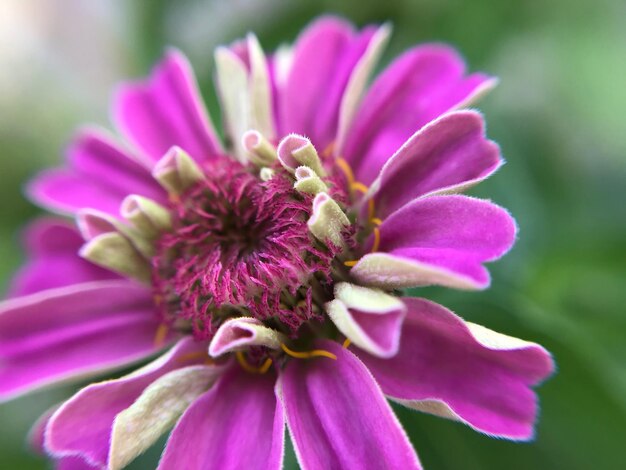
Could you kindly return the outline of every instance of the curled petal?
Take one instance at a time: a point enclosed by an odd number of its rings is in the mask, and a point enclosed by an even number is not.
[[[313,201],[313,212],[307,223],[310,231],[321,242],[339,247],[344,247],[345,243],[341,235],[344,228],[351,223],[341,208],[327,193],[321,192],[316,195]]]
[[[302,166],[306,166],[310,168],[319,176],[325,176],[325,172],[323,168],[318,154],[315,148],[309,139],[303,136],[296,134],[290,134],[284,138],[280,143],[277,150],[278,158],[283,167],[294,174],[297,167]]]
[[[411,137],[391,158],[383,167],[380,174],[369,190],[375,199],[376,215],[383,219],[412,200],[425,195],[459,192],[487,178],[499,168],[502,162],[497,144],[486,139],[483,117],[475,111],[457,111],[446,115],[425,126]]]
[[[111,441],[108,462],[110,470],[121,469],[154,444],[158,438],[170,429],[190,404],[210,387],[216,379],[221,369],[204,365],[196,365],[172,371],[157,379],[149,385],[131,406],[118,414],[115,418],[111,434]]]
[[[516,224],[507,211],[491,202],[457,195],[446,195],[417,199],[398,210],[386,219],[380,227],[379,253],[368,254],[361,259],[351,271],[354,277],[365,284],[390,288],[396,288],[434,284],[439,284],[451,287],[472,289],[488,287],[489,275],[482,263],[498,259],[510,249],[516,238]]]
[[[292,360],[287,364],[277,387],[284,405],[289,429],[300,465],[303,469],[335,469],[342,468],[375,469],[385,468],[404,469],[421,469],[419,461],[405,433],[371,374],[358,358],[335,342],[321,341],[315,345],[336,355],[336,360],[321,358],[306,360]]]
[[[548,352],[539,345],[496,333],[483,327],[465,322],[447,309],[425,299],[403,298],[409,310],[403,328],[399,354],[387,361],[360,352],[359,356],[371,371],[387,396],[413,408],[461,421],[482,432],[511,439],[524,440],[532,438],[537,409],[536,397],[531,388],[553,373],[554,365]]]
[[[110,441],[112,428],[117,415],[131,406],[154,381],[168,373],[188,365],[201,363],[206,357],[206,344],[196,342],[189,337],[178,342],[176,346],[166,354],[140,369],[124,377],[90,385],[80,391],[58,409],[49,421],[46,433],[46,448],[53,455],[59,457],[72,455],[81,456],[97,466],[105,466],[109,464]],[[207,388],[210,381],[210,375],[203,372],[199,375],[206,378]],[[148,398],[144,398],[130,414],[136,413],[138,409]],[[154,388],[148,396],[154,398]],[[200,366],[209,369],[214,369],[214,366]],[[121,459],[124,455],[114,456]],[[147,416],[151,413],[146,409]]]
[[[157,161],[152,171],[153,176],[169,194],[179,195],[196,183],[205,179],[205,175],[201,169],[197,164],[184,150],[177,146],[172,146],[162,158]]]
[[[335,299],[325,305],[326,311],[333,322],[342,333],[353,343],[371,354],[381,357],[392,357],[398,351],[401,328],[406,309],[403,303],[396,297],[380,291],[346,283],[338,283],[335,287]]]
[[[262,346],[274,349],[280,348],[280,344],[286,342],[286,337],[279,332],[265,326],[259,320],[249,317],[241,317],[231,319],[223,323],[215,334],[209,346],[209,355],[216,357],[231,351],[240,350],[252,346]]]

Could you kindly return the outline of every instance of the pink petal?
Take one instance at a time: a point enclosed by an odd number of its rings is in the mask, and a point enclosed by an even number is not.
[[[166,194],[152,177],[148,169],[135,161],[133,157],[119,147],[110,137],[98,130],[88,129],[80,133],[72,143],[67,152],[68,167],[63,169],[45,170],[28,184],[27,193],[37,203],[46,208],[65,213],[74,213],[81,208],[88,207],[100,210],[119,217],[119,207],[123,199],[129,194],[138,194],[162,202],[166,201]]]
[[[128,281],[99,281],[54,289],[3,302],[0,306],[0,400],[6,400],[36,388],[67,379],[96,374],[132,363],[157,352],[163,346],[154,344],[159,321],[154,309],[150,290]]]
[[[376,215],[380,218],[384,218],[407,203],[416,198],[430,193],[457,192],[475,184],[493,174],[502,163],[498,146],[485,138],[485,129],[482,116],[474,111],[458,111],[446,115],[432,122],[413,135],[391,158],[384,166],[372,187],[376,189],[375,201]]]
[[[235,366],[222,377],[214,387],[203,395],[185,412],[172,432],[159,466],[159,470],[179,469],[196,470],[217,468],[221,470],[254,468],[275,469],[282,468],[284,440],[284,420],[283,409],[274,392],[275,375],[271,372],[263,375],[250,374]]]
[[[165,154],[168,149],[175,145],[182,148],[199,162],[222,154],[221,146],[217,138],[202,99],[191,67],[185,56],[179,51],[170,49],[146,81],[122,84],[116,94],[113,113],[116,122],[125,136],[151,159],[155,162]]]
[[[364,98],[340,154],[351,164],[359,181],[369,184],[375,179],[383,165],[391,156],[411,135],[430,121],[450,110],[461,105],[494,84],[493,79],[481,74],[476,74],[465,77],[465,68],[462,60],[455,51],[445,46],[431,44],[411,49],[396,59],[375,81]]]
[[[424,299],[404,298],[409,310],[404,326],[399,353],[390,360],[382,360],[364,353],[357,353],[374,375],[387,396],[411,406],[427,401],[423,409],[430,409],[438,414],[444,404],[450,412],[442,414],[462,421],[479,431],[498,436],[513,439],[530,439],[533,433],[533,425],[537,412],[536,396],[530,387],[542,381],[552,373],[554,367],[550,354],[540,346],[500,335],[497,341],[487,342],[483,334],[481,339],[462,319],[443,307]]]
[[[116,415],[131,405],[141,395],[142,391],[156,379],[170,371],[199,361],[208,346],[204,343],[196,342],[191,338],[185,338],[180,341],[165,355],[132,374],[121,378],[90,385],[80,391],[60,407],[50,419],[46,431],[46,449],[55,456],[79,456],[98,466],[106,466],[109,452],[109,444],[111,429]],[[190,360],[186,357],[195,358]]]
[[[388,217],[380,227],[380,239],[379,252],[364,256],[352,270],[352,275],[365,284],[389,286],[395,282],[394,287],[407,287],[420,285],[437,284],[468,288],[486,288],[490,281],[488,272],[481,263],[495,260],[507,252],[515,242],[516,230],[515,222],[507,211],[488,201],[457,195],[443,196],[435,196],[414,200]],[[405,277],[399,272],[385,272],[383,263],[372,270],[373,259],[389,256],[406,261],[409,268]],[[414,262],[415,272],[411,275],[410,264]]]
[[[29,433],[29,444],[33,450],[40,454],[45,454],[45,449],[44,444],[46,427],[51,417],[58,407],[57,405],[43,414],[32,427]],[[55,470],[88,470],[97,469],[98,467],[91,465],[85,460],[79,457],[72,456],[55,459]]]
[[[319,151],[324,150],[333,140],[337,133],[341,101],[351,73],[356,64],[365,51],[376,30],[374,27],[368,27],[359,32],[354,31],[352,25],[336,17],[326,16],[314,22],[299,37],[294,47],[294,59],[284,89],[280,95],[282,128],[280,134],[294,133],[303,134],[310,138]]]
[[[377,469],[383,468],[404,469],[421,468],[417,457],[405,433],[378,386],[364,365],[350,352],[334,342],[324,341],[315,346],[337,355],[337,361],[324,357],[307,360],[292,360],[287,364],[279,384],[289,427],[300,466],[309,469],[336,469],[340,468]]]
[[[30,224],[24,234],[26,252],[29,260],[20,270],[13,279],[10,290],[11,297],[23,296],[49,289],[87,282],[94,281],[119,278],[116,274],[98,267],[78,256],[78,252],[84,241],[77,230],[64,220],[51,218],[40,218]]]

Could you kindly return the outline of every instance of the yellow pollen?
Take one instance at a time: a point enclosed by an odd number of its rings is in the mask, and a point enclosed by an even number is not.
[[[370,219],[370,221],[371,223],[377,226],[380,226],[383,222],[380,218],[374,217]]]
[[[349,188],[350,187],[351,187],[354,182],[355,184],[355,179],[354,174],[350,166],[346,161],[346,160],[341,157],[337,157],[335,160],[337,164],[344,174],[347,180]]]
[[[169,329],[167,325],[163,323],[158,326],[156,333],[155,332],[154,343],[155,347],[160,347],[164,345],[165,339],[168,333]]]
[[[350,188],[355,191],[358,191],[364,194],[368,193],[369,188],[364,184],[360,182],[356,181],[355,181],[350,184]]]
[[[290,349],[283,343],[281,345],[282,350],[287,354],[295,358],[302,359],[307,359],[315,357],[326,357],[335,360],[337,359],[336,355],[328,351],[323,350],[319,349],[308,351],[302,352],[294,351]]]
[[[348,338],[346,338],[343,343],[342,346],[345,350],[346,349],[350,346],[351,342],[352,341]]]
[[[352,267],[356,265],[357,264],[359,260],[349,260],[344,262],[344,265],[348,267]]]
[[[271,366],[272,362],[272,358],[267,358],[264,362],[260,367],[256,367],[249,364],[246,359],[244,351],[236,351],[236,356],[237,360],[242,368],[246,371],[250,373],[264,374],[268,371]]]

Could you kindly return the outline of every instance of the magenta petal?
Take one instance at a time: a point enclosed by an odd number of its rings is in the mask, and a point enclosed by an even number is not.
[[[198,161],[209,159],[221,154],[222,150],[203,102],[191,67],[187,59],[181,52],[171,49],[153,71],[148,80],[125,84],[120,87],[116,96],[113,110],[115,119],[125,136],[155,162],[163,156],[169,148],[176,145],[182,148]]]
[[[7,301],[0,304],[0,400],[6,400],[35,388],[63,380],[97,373],[126,365],[155,353],[163,346],[154,344],[159,321],[153,306],[151,290],[128,281],[100,281],[44,291],[39,293]]]
[[[490,280],[488,271],[483,267],[482,263],[495,260],[507,252],[515,242],[516,230],[515,222],[506,210],[488,201],[458,195],[434,196],[415,200],[395,212],[384,221],[380,228],[381,239],[378,251],[448,273],[454,277],[459,277],[467,281],[468,287],[479,288],[487,287]],[[372,283],[373,279],[368,278],[368,273],[361,272],[358,263],[352,273],[363,282]],[[416,282],[412,285],[423,285],[432,283],[426,278],[421,282]]]
[[[315,21],[302,33],[295,44],[293,62],[284,89],[279,97],[282,107],[281,120],[281,134],[294,133],[306,135],[321,152],[336,138],[338,126],[340,104],[351,73],[356,64],[365,51],[376,30],[372,26],[356,33],[351,25],[340,18],[327,16]]]
[[[79,208],[90,207],[119,217],[119,207],[123,199],[129,194],[138,194],[160,202],[166,201],[166,194],[152,177],[148,169],[135,161],[130,155],[115,144],[113,140],[100,131],[89,129],[80,133],[71,144],[67,152],[68,168],[44,171],[28,184],[27,193],[37,203],[49,209],[66,213],[75,213]]]
[[[481,74],[464,77],[465,71],[464,63],[455,51],[445,46],[432,44],[414,48],[406,52],[393,62],[375,81],[364,98],[362,104],[357,113],[341,154],[352,166],[359,181],[369,184],[375,179],[383,165],[400,146],[415,132],[430,121],[467,101],[473,96],[481,92],[493,82],[491,78]]]
[[[488,177],[502,164],[498,145],[486,139],[483,117],[475,111],[459,111],[445,115],[422,128],[405,143],[384,166],[379,176],[373,185],[376,189],[375,201],[376,215],[382,219],[415,198],[429,193],[459,191]]]
[[[481,432],[512,439],[530,439],[533,434],[533,425],[537,412],[536,396],[530,387],[545,379],[553,372],[554,365],[548,352],[538,345],[509,338],[511,346],[503,347],[495,342],[479,341],[476,335],[461,318],[443,307],[425,299],[403,298],[409,310],[405,321],[398,354],[389,360],[382,360],[364,353],[357,353],[373,374],[387,396],[401,402],[434,401],[449,407],[454,418],[462,421]]]
[[[334,342],[324,341],[315,345],[336,355],[338,359],[318,358],[307,360],[292,360],[288,363],[279,381],[289,428],[301,467],[307,469],[337,469],[341,468],[368,469],[390,468],[395,469],[412,469],[421,468],[419,461],[405,433],[378,386],[364,365],[349,351]]]
[[[172,432],[159,466],[159,470],[179,469],[198,470],[218,468],[222,470],[233,470],[253,468],[276,469],[282,468],[284,441],[284,416],[282,406],[274,394],[275,375],[271,372],[264,375],[249,374],[235,365],[213,387],[188,408]]]
[[[44,443],[45,437],[45,431],[49,420],[58,407],[57,405],[43,414],[37,421],[30,430],[28,438],[31,448],[38,453],[43,454],[45,451]],[[80,457],[72,456],[55,459],[55,470],[89,470],[98,468],[98,467],[91,465],[85,460]]]
[[[99,466],[106,466],[108,457],[110,434],[115,416],[133,404],[147,386],[163,375],[173,370],[191,364],[187,357],[202,357],[201,353],[207,350],[206,343],[196,342],[191,338],[185,338],[180,341],[165,355],[132,374],[121,378],[90,385],[83,389],[62,405],[49,421],[46,433],[46,447],[48,451],[57,456],[71,455],[80,456]]]
[[[85,460],[79,457],[70,456],[61,458],[55,461],[55,470],[95,470],[99,468],[99,467],[90,464]]]
[[[116,274],[98,267],[78,256],[78,252],[84,241],[77,230],[67,222],[61,219],[41,218],[30,224],[24,234],[25,244],[25,249],[29,259],[26,265],[22,267],[13,280],[9,290],[11,297],[23,296],[49,289],[93,281],[119,278]]]

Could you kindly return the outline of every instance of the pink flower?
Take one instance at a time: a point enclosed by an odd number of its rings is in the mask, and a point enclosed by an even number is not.
[[[0,398],[5,399],[64,380],[97,375],[164,353],[127,377],[91,384],[38,422],[31,439],[66,468],[123,467],[173,427],[159,469],[281,468],[286,423],[302,468],[420,468],[419,460],[385,398],[460,422],[487,434],[517,440],[531,439],[537,406],[533,387],[553,372],[552,358],[542,347],[468,323],[441,306],[425,299],[398,296],[399,289],[432,284],[465,289],[487,288],[490,278],[483,264],[501,257],[513,244],[517,227],[506,211],[490,202],[455,194],[493,174],[502,162],[497,145],[486,139],[482,116],[474,111],[457,111],[495,84],[492,78],[479,74],[465,76],[462,60],[448,47],[426,44],[400,55],[367,89],[366,84],[390,32],[387,26],[356,31],[341,19],[325,17],[306,28],[293,47],[266,58],[254,36],[216,51],[217,77],[227,143],[220,143],[203,105],[190,66],[180,52],[169,51],[147,80],[121,85],[114,100],[114,120],[133,149],[126,149],[100,130],[83,130],[70,147],[65,167],[41,173],[29,186],[29,195],[42,206],[75,218],[79,231],[62,219],[47,218],[34,222],[25,236],[30,259],[14,281],[11,298],[0,305]]]

